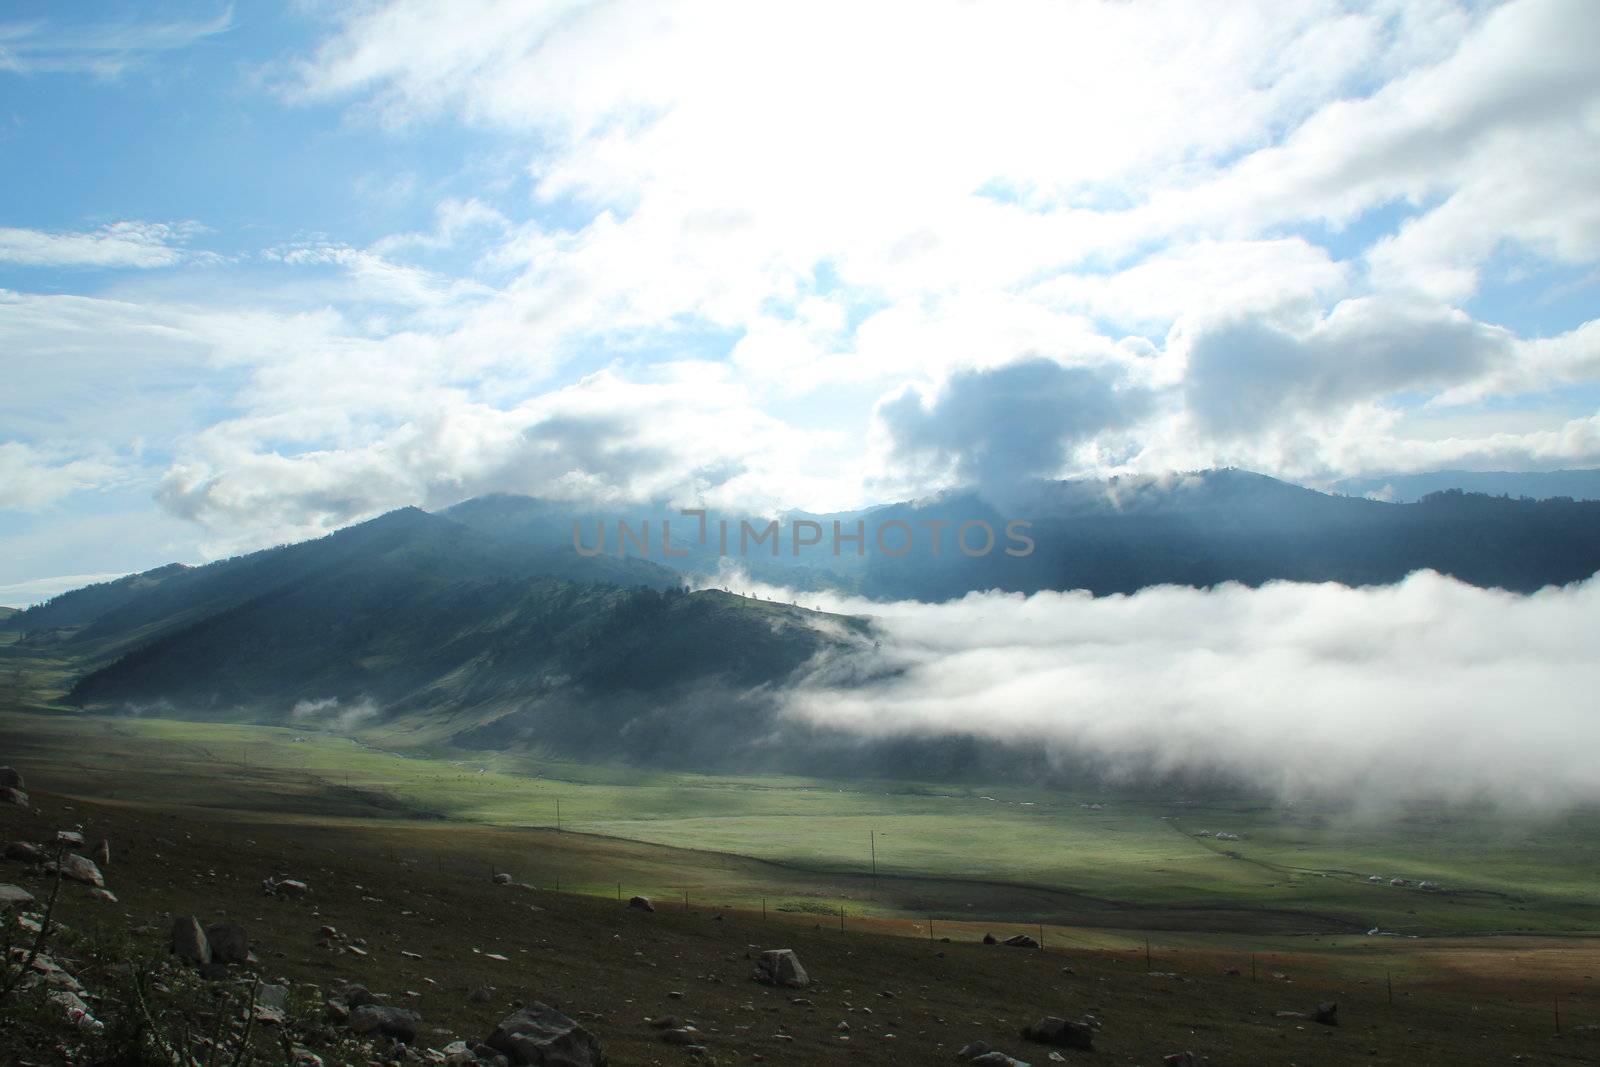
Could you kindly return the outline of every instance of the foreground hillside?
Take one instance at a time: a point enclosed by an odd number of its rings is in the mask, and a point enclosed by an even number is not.
[[[1092,1052],[1059,1049],[1066,1062],[1153,1063],[1186,1050],[1211,1063],[1590,1063],[1594,1005],[1571,994],[1573,978],[1510,960],[1448,980],[1402,975],[1391,998],[1383,976],[1314,956],[1159,950],[1159,955],[1066,947],[1016,948],[885,935],[725,907],[715,900],[656,901],[656,910],[492,881],[495,871],[518,872],[542,838],[509,830],[473,837],[476,862],[463,856],[455,827],[384,834],[381,822],[324,819],[280,825],[76,800],[33,787],[33,809],[5,807],[0,822],[5,839],[47,843],[60,828],[110,842],[105,878],[117,901],[95,901],[83,886],[67,883],[53,917],[72,931],[56,949],[58,962],[84,984],[86,1000],[115,1033],[123,963],[165,960],[174,915],[242,924],[258,963],[232,968],[286,986],[302,1013],[291,1018],[295,1041],[330,1063],[388,1058],[388,1040],[352,1045],[347,1027],[328,1021],[321,1003],[358,982],[387,1004],[420,1014],[415,1049],[441,1049],[454,1039],[480,1040],[515,1007],[538,1000],[565,1013],[593,1033],[614,1065],[695,1062],[650,1023],[668,1014],[693,1027],[705,1063],[955,1063],[957,1049],[981,1039],[1027,1063],[1048,1062],[1051,1047],[1022,1039],[1020,1030],[1044,1016],[1096,1020]],[[0,1041],[9,1064],[92,1061],[97,1037],[51,1024],[47,1008],[30,1012],[0,1003]],[[805,989],[776,989],[752,982],[752,948],[793,948],[813,980]],[[45,900],[50,881],[36,863],[0,862],[0,878]],[[307,883],[304,896],[264,895],[263,880],[287,876]],[[1302,1017],[1320,1003],[1338,1003],[1336,1027]],[[281,1062],[270,1022],[262,1029],[271,1062]],[[1562,1037],[1549,1009],[1558,994],[1565,1000]]]

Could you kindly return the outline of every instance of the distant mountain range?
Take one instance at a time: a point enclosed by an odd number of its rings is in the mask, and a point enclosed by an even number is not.
[[[663,508],[637,508],[628,514],[506,495],[473,499],[436,515],[408,507],[319,539],[195,567],[173,565],[74,591],[0,620],[10,637],[0,656],[50,655],[74,671],[69,700],[86,709],[351,731],[378,728],[420,743],[526,747],[582,756],[702,765],[823,763],[835,769],[862,756],[853,742],[816,735],[774,714],[780,694],[820,657],[848,654],[878,639],[870,621],[703,587],[756,579],[807,592],[829,587],[877,599],[941,600],[975,590],[1089,589],[1097,594],[1125,593],[1156,584],[1260,583],[1276,579],[1374,585],[1429,567],[1474,584],[1523,591],[1589,577],[1600,569],[1600,501],[1514,499],[1449,490],[1403,504],[1321,493],[1239,470],[1215,470],[1167,477],[1039,483],[1003,494],[966,491],[849,514],[783,516],[777,554],[767,542],[741,556],[720,556],[720,522],[764,528],[765,518],[708,515],[708,538],[700,541],[697,521]],[[873,759],[942,774],[995,756],[992,748],[957,739],[883,746]],[[986,523],[999,537],[1015,519],[1026,519],[1031,554],[964,553],[954,541],[962,524]],[[586,557],[573,548],[573,522],[590,548],[599,527],[620,520],[654,533],[649,547]],[[833,524],[867,538],[834,555]],[[662,553],[661,520],[670,518],[672,556]],[[942,551],[932,552],[933,524],[942,524]],[[821,542],[793,550],[795,531]],[[908,536],[912,551],[891,553]]]
[[[1414,502],[1432,493],[1451,490],[1536,499],[1566,497],[1578,500],[1600,500],[1600,469],[1573,469],[1544,472],[1524,472],[1443,470],[1431,472],[1347,479],[1335,483],[1329,488],[1341,494],[1372,497],[1393,502]]]

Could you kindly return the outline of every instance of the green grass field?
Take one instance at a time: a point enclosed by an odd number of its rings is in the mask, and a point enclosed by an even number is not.
[[[773,907],[907,918],[927,916],[1173,930],[1362,935],[1371,926],[1393,934],[1591,933],[1600,928],[1600,814],[1589,811],[1512,822],[1485,812],[1419,809],[1384,816],[1131,794],[1082,795],[1037,789],[660,773],[539,760],[525,756],[441,751],[400,754],[346,738],[264,727],[16,713],[0,715],[0,742],[7,757],[34,765],[52,790],[86,798],[309,819],[447,820],[464,826],[556,828],[558,802],[564,839],[595,843],[615,840],[660,846],[587,862],[534,855],[522,862],[531,880],[600,892],[620,881],[670,897],[686,889],[747,907],[767,898]],[[717,881],[698,854],[752,861]],[[1196,836],[1199,830],[1234,832],[1238,841]],[[1423,879],[1440,884],[1436,893],[1416,888]]]

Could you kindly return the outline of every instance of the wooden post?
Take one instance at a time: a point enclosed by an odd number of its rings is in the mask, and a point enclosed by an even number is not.
[[[1044,949],[1045,941],[1042,923],[1038,924],[1038,938],[1041,949]]]
[[[767,918],[767,905],[766,898],[762,897],[762,918],[765,922]]]
[[[934,930],[934,919],[930,916],[928,923],[928,929],[930,941],[931,943],[935,941]]]
[[[684,907],[686,912],[688,911],[690,906],[689,901],[689,894],[688,890],[685,890],[684,895]]]
[[[560,801],[559,796],[555,798],[557,829],[558,833],[561,832],[562,826],[560,808]]]
[[[840,924],[840,929],[843,933],[845,929],[845,909],[843,904],[841,904],[839,912]]]
[[[617,900],[620,902],[622,899],[622,888],[620,882],[617,885]]]
[[[1147,970],[1149,972],[1152,968],[1150,946],[1148,936],[1145,939],[1145,950]]]

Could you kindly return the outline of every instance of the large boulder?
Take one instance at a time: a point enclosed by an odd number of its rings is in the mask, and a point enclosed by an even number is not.
[[[0,766],[0,787],[8,787],[20,790],[25,788],[25,783],[22,775],[14,768],[10,766]]]
[[[1039,948],[1041,943],[1032,936],[1025,934],[1018,934],[1007,938],[1001,943],[1007,946],[1030,948]]]
[[[1309,1015],[1311,1021],[1325,1025],[1338,1025],[1338,1005],[1334,1002],[1322,1002],[1317,1005]]]
[[[198,920],[192,916],[180,916],[174,919],[171,941],[171,951],[181,958],[193,963],[202,965],[211,963],[211,950],[204,930]]]
[[[30,892],[18,886],[9,884],[0,884],[0,908],[17,907],[25,907],[35,903],[35,898]]]
[[[61,874],[65,877],[95,888],[105,888],[104,876],[94,862],[83,856],[76,853],[66,853],[60,861]],[[56,864],[52,863],[46,868],[53,872]]]
[[[26,792],[18,788],[7,786],[0,786],[0,803],[23,807],[30,806],[30,800]]]
[[[648,898],[643,896],[633,896],[628,903],[628,907],[649,912],[654,912],[655,908],[652,901]]]
[[[5,858],[9,860],[34,863],[41,862],[45,859],[44,853],[37,845],[24,841],[12,841],[5,846],[4,853]]]
[[[534,1002],[501,1020],[486,1042],[492,1048],[506,1055],[513,1065],[538,1065],[542,1067],[604,1067],[607,1061],[598,1041],[589,1031],[562,1013],[539,1002]]]
[[[349,1018],[350,1029],[359,1034],[378,1033],[411,1044],[416,1040],[422,1019],[418,1013],[406,1009],[377,1004],[366,1004],[352,1009]]]
[[[757,963],[755,979],[764,984],[794,988],[804,988],[810,984],[810,979],[794,951],[790,949],[774,949],[763,952]]]
[[[210,946],[212,960],[224,964],[243,964],[250,961],[250,953],[248,936],[244,927],[238,923],[225,922],[208,925],[205,929],[205,936]]]
[[[1025,1039],[1040,1043],[1084,1050],[1092,1049],[1094,1030],[1088,1022],[1071,1021],[1057,1017],[1046,1017],[1023,1029],[1022,1035]]]

